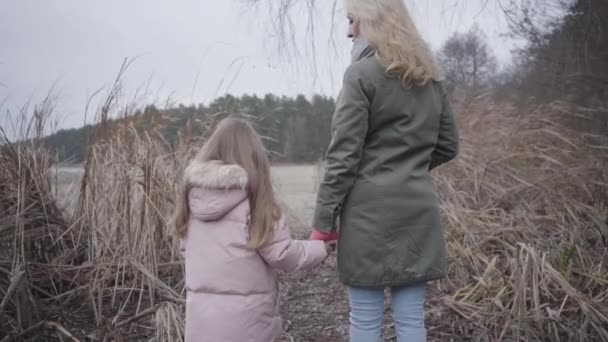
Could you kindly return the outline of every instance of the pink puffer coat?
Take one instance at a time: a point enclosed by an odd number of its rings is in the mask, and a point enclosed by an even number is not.
[[[186,342],[269,342],[279,337],[282,331],[275,271],[294,272],[320,264],[328,254],[322,241],[303,241],[291,240],[288,228],[283,220],[276,225],[273,239],[264,247],[256,251],[247,248],[249,233],[248,219],[250,212],[246,189],[247,175],[244,169],[235,165],[227,165],[216,162],[201,163],[193,162],[186,171],[186,181],[191,189],[188,195],[191,215],[188,228],[187,238],[182,241],[181,248],[185,258],[187,299],[186,312]]]

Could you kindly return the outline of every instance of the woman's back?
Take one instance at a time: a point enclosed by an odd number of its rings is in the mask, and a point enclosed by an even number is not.
[[[391,288],[393,315],[398,341],[426,341],[423,312],[425,282],[443,277],[445,273],[445,245],[440,222],[439,203],[433,191],[430,170],[454,158],[457,154],[458,136],[452,111],[444,91],[438,81],[441,77],[429,47],[419,33],[402,0],[344,0],[348,23],[348,37],[353,39],[352,63],[346,71],[333,119],[331,143],[326,156],[326,172],[319,190],[313,225],[315,229],[325,233],[336,231],[339,218],[338,270],[341,282],[349,286],[350,312],[350,341],[376,342],[380,340],[384,303],[384,287]]]
[[[343,87],[334,115],[332,141],[327,154],[327,170],[318,197],[318,205],[315,217],[315,226],[327,230],[337,219],[336,214],[340,214],[340,247],[338,251],[338,267],[341,281],[347,285],[368,287],[399,286],[441,278],[444,274],[445,251],[437,198],[433,190],[430,170],[454,157],[457,153],[458,139],[452,111],[441,84],[430,80],[425,85],[406,87],[399,78],[390,76],[375,56],[365,56],[350,66],[345,73]]]
[[[429,177],[428,172],[432,154],[437,142],[441,114],[443,109],[442,93],[439,83],[431,81],[422,86],[404,87],[399,79],[387,75],[383,66],[373,56],[357,62],[351,66],[353,72],[360,74],[363,87],[370,96],[368,127],[365,145],[359,168],[359,172],[363,180],[372,182],[378,185],[394,186],[399,185],[406,186],[411,179]]]

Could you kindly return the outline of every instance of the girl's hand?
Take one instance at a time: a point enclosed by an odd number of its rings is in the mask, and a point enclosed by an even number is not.
[[[337,241],[335,240],[331,241],[326,241],[324,242],[327,253],[329,255],[335,251],[336,251],[337,245]]]

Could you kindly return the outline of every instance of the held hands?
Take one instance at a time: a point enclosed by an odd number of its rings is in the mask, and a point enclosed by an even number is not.
[[[328,255],[335,251],[337,246],[337,241],[338,235],[336,231],[333,231],[329,233],[322,232],[315,229],[314,228],[311,234],[310,239],[311,240],[317,240],[322,241],[326,244],[325,245]]]
[[[337,241],[333,240],[335,241],[324,241],[325,247],[328,255],[329,255],[335,251],[337,247]]]
[[[314,229],[313,230],[310,236],[310,240],[332,241],[336,241],[338,237],[337,231],[333,231],[329,233],[324,232]]]

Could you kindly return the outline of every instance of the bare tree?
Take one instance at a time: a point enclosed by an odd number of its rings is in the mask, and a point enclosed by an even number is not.
[[[324,1],[314,0],[235,0],[262,14],[266,17],[266,25],[269,41],[264,43],[273,45],[277,53],[284,58],[297,61],[301,57],[302,49],[308,50],[311,54],[312,62],[316,64],[316,45],[315,40],[319,37],[322,41],[326,35],[328,44],[331,48],[337,48],[333,39],[337,21],[337,16],[340,12],[342,0],[328,0]],[[444,15],[446,21],[450,21],[459,15],[460,11],[468,5],[466,0],[434,0],[432,6],[425,0],[403,0],[413,7],[422,6],[430,6]],[[479,13],[483,12],[491,1],[498,3],[502,1],[512,2],[519,1],[524,2],[547,1],[553,0],[488,0],[481,3]],[[303,20],[307,25],[301,25]]]
[[[461,85],[469,87],[476,87],[485,85],[495,73],[496,69],[496,58],[487,43],[485,36],[477,26],[473,26],[467,33],[455,33],[444,44],[439,53],[438,58],[444,71],[447,86],[450,89]]]

